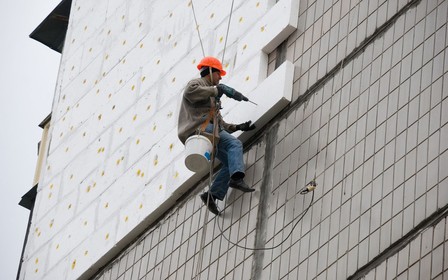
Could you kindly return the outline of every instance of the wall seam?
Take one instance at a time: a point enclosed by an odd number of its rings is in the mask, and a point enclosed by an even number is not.
[[[279,126],[278,123],[270,129],[265,137],[266,142],[264,159],[265,165],[263,172],[263,180],[260,186],[260,199],[258,207],[257,220],[255,231],[256,231],[255,238],[255,248],[264,248],[266,245],[266,233],[268,222],[268,213],[270,188],[272,188],[272,174],[274,167],[275,150]],[[254,254],[251,275],[251,279],[261,279],[263,269],[264,249],[257,249]]]

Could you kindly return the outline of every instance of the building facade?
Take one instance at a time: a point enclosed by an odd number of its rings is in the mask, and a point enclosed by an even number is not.
[[[319,279],[443,279],[448,277],[448,57],[448,1],[436,0],[347,0],[176,1],[72,0],[50,123],[49,137],[19,279]],[[258,130],[236,135],[245,143],[246,182],[257,190],[252,195],[230,190],[220,207],[225,212],[217,217],[208,213],[197,195],[208,188],[209,178],[206,173],[191,173],[184,165],[184,147],[177,138],[178,107],[183,88],[190,79],[198,76],[196,65],[205,54],[222,58],[228,75],[222,81],[242,92],[258,105],[223,99],[223,116],[230,122],[254,121]],[[314,191],[301,193],[313,180],[317,185]]]

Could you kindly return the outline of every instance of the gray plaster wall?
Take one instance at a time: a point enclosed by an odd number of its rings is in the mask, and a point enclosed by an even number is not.
[[[448,1],[320,0],[300,0],[299,30],[288,39],[285,57],[296,65],[293,103],[246,144],[245,159],[247,170],[246,181],[257,190],[250,195],[231,190],[220,207],[225,211],[221,217],[208,216],[204,232],[205,209],[197,195],[208,187],[205,179],[138,239],[93,277],[98,280],[193,279],[200,263],[198,279],[345,279],[350,277],[372,279],[442,279],[448,278],[448,225],[445,218],[448,201],[448,32],[447,24]],[[313,194],[300,195],[299,191],[314,177],[318,185]],[[257,251],[240,248],[228,242],[225,237],[241,246],[249,247],[281,245],[272,250]],[[275,70],[277,52],[270,54],[269,72]],[[437,221],[431,222],[436,212],[440,213]],[[204,248],[200,247],[203,233],[205,237]],[[309,211],[302,215],[311,203]]]

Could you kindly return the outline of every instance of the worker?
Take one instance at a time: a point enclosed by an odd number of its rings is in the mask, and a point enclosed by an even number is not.
[[[191,80],[187,85],[184,91],[179,113],[178,126],[178,136],[181,142],[185,144],[187,138],[201,132],[201,125],[205,132],[215,136],[214,141],[218,142],[215,152],[216,157],[221,161],[222,166],[211,186],[208,192],[201,193],[200,198],[212,213],[219,216],[219,212],[216,202],[217,199],[222,201],[227,193],[229,187],[245,192],[251,192],[255,191],[244,182],[245,172],[245,168],[243,158],[243,146],[240,140],[230,134],[236,131],[248,131],[256,128],[250,121],[240,124],[229,124],[224,121],[219,111],[220,107],[220,98],[225,95],[238,101],[250,101],[244,95],[232,88],[220,83],[221,77],[227,74],[223,69],[222,64],[216,57],[204,57],[197,66],[201,77]],[[217,123],[213,123],[212,114]],[[218,125],[214,131],[214,125]]]

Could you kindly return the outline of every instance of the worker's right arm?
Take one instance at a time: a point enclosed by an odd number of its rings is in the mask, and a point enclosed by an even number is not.
[[[214,97],[218,96],[218,89],[214,86],[209,86],[202,84],[200,80],[193,80],[188,83],[188,84],[185,90],[184,95],[185,98],[192,103],[200,102],[209,100],[210,97]]]

